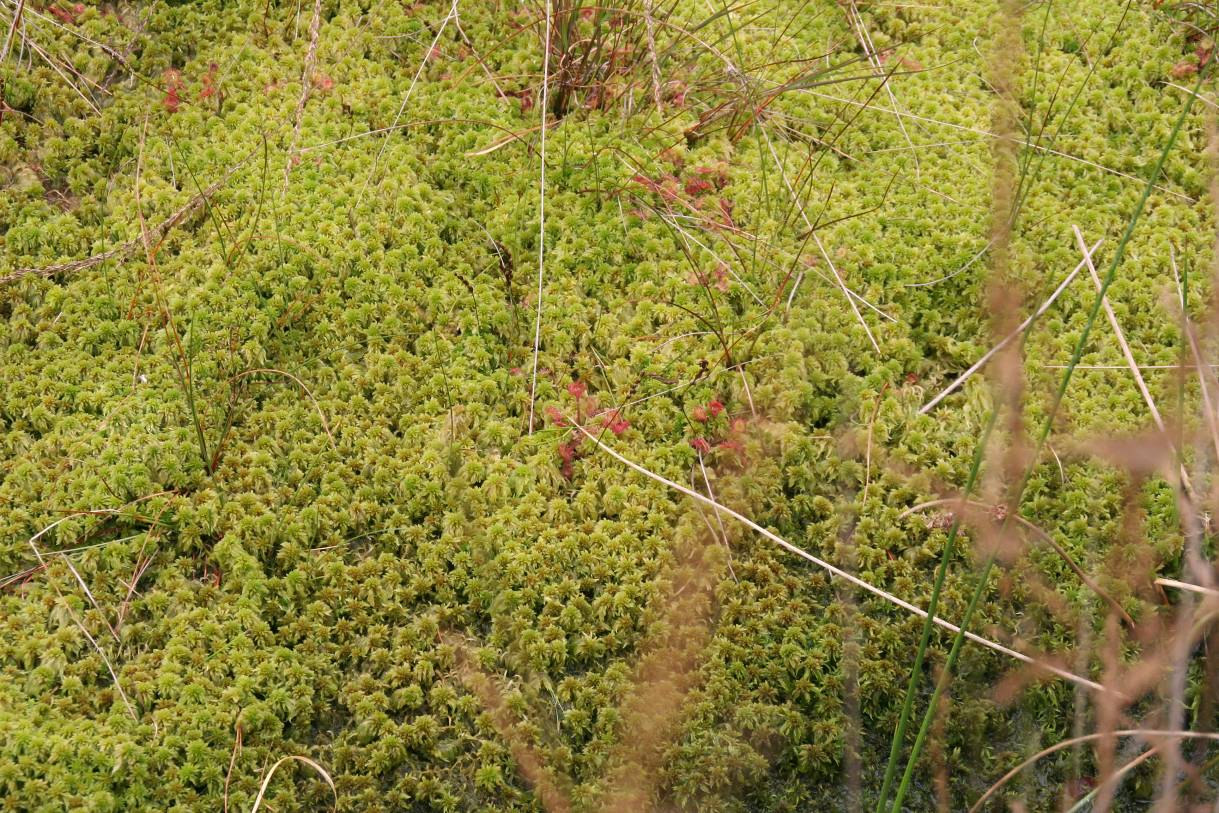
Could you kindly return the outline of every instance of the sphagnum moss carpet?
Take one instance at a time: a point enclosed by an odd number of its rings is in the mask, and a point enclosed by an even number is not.
[[[703,494],[883,592],[959,622],[992,549],[1001,548],[969,627],[979,635],[1089,681],[1128,680],[1195,601],[1154,579],[1195,580],[1185,549],[1207,556],[1209,475],[1207,333],[1214,217],[1207,143],[1215,109],[1207,12],[1140,2],[674,2],[239,2],[78,4],[0,0],[0,164],[0,810],[424,810],[850,810],[876,807],[923,623],[914,612],[831,574],[673,486]],[[1073,735],[1141,727],[1210,729],[1215,713],[1204,626],[1133,698],[1094,690],[967,642],[902,802],[907,810],[965,809],[1019,762]],[[1041,758],[989,800],[1052,811],[1086,795],[1133,809],[1214,795],[1204,747],[1150,760],[1113,780],[1140,744],[1128,738]],[[899,768],[954,640],[939,627],[930,636]],[[919,411],[1027,316],[1038,319],[932,410]],[[1085,330],[1092,331],[1058,410],[1052,396]],[[1094,328],[1086,328],[1118,245],[1123,252]],[[987,452],[968,503],[957,502],[979,447]],[[937,593],[936,570],[951,535],[957,550]],[[1094,251],[1095,284],[1072,227]],[[1196,84],[1202,95],[1174,134]],[[667,480],[645,477],[603,447]],[[1042,421],[1054,430],[1032,456]]]

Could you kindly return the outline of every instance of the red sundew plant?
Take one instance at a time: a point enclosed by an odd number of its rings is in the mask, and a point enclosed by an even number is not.
[[[670,147],[665,149],[659,153],[658,158],[663,161],[668,163],[679,170],[684,167],[686,158],[681,152],[674,148]]]
[[[743,443],[739,437],[731,436],[722,440],[717,444],[717,448],[733,452],[737,457],[739,462],[743,464],[745,461],[745,448]]]
[[[62,23],[73,25],[77,24],[80,16],[85,12],[85,5],[78,3],[68,8],[64,8],[54,5],[47,8],[47,12],[59,19]]]
[[[620,436],[628,429],[630,425],[629,421],[621,416],[620,410],[615,409],[602,415],[602,422],[604,427],[610,431],[616,436]]]
[[[566,389],[569,395],[575,401],[576,417],[577,422],[583,423],[585,416],[593,416],[598,410],[598,398],[594,395],[589,395],[586,382],[576,380],[569,383]]]
[[[168,69],[164,74],[166,86],[166,91],[162,103],[166,110],[171,114],[176,113],[181,103],[180,94],[181,85],[182,81],[180,72],[173,69]]]
[[[667,202],[672,203],[678,199],[678,191],[679,181],[674,175],[664,175],[658,180],[651,179],[644,175],[636,173],[630,180],[655,194]]]
[[[687,181],[685,185],[684,190],[689,197],[697,197],[710,191],[713,189],[713,184],[705,178],[697,177]]]
[[[1196,74],[1199,69],[1195,63],[1186,60],[1177,63],[1170,69],[1170,76],[1175,79],[1181,79]]]
[[[217,90],[215,85],[216,75],[218,68],[217,63],[211,62],[206,73],[201,78],[202,86],[199,95],[199,100],[202,101],[214,96]]]
[[[665,90],[665,100],[676,107],[685,107],[689,90],[687,85],[683,82],[676,80],[672,80],[666,83]]]
[[[1171,78],[1180,79],[1195,75],[1211,60],[1215,44],[1208,42],[1198,44],[1195,48],[1193,60],[1186,59],[1173,65],[1170,71]]]
[[[748,464],[745,441],[748,430],[748,421],[744,418],[735,418],[730,421],[726,420],[727,426],[718,431],[709,431],[708,442],[712,449],[730,453],[735,460],[735,464],[741,468]],[[724,406],[717,400],[712,400],[710,408],[713,415],[717,417],[724,412]]]
[[[603,429],[621,437],[630,426],[630,422],[622,414],[621,409],[615,408],[598,414],[597,396],[589,396],[587,384],[583,381],[577,379],[569,383],[566,388],[568,394],[575,401],[576,415],[576,425],[583,423],[585,416],[599,421]],[[574,472],[574,462],[582,456],[583,435],[572,435],[558,444],[557,452],[561,460],[561,472],[566,479],[571,479]],[[547,405],[543,411],[554,427],[568,427],[571,423],[561,410],[553,405]]]
[[[722,191],[727,184],[728,179],[725,170],[720,167],[701,165],[693,168],[693,176],[688,178],[683,189],[689,197],[696,199],[714,191]]]
[[[705,405],[700,404],[693,407],[690,411],[691,420],[704,425],[697,430],[703,433],[689,440],[691,447],[704,454],[708,454],[714,447],[734,452],[740,461],[744,463],[744,445],[742,440],[748,424],[744,418],[734,418],[725,426],[716,419],[725,413],[725,405],[717,398],[713,398]]]
[[[585,416],[595,416],[598,408],[597,397],[589,395],[587,383],[578,379],[568,383],[565,390],[575,403],[575,421],[578,425],[583,423]],[[566,439],[558,445],[557,452],[562,461],[561,470],[564,477],[571,480],[574,470],[574,462],[581,457],[582,435],[576,435]],[[617,409],[600,416],[604,427],[617,435],[621,435],[629,426],[629,422],[621,417]],[[544,408],[545,413],[555,427],[565,427],[569,425],[569,421],[557,407],[552,405]]]
[[[574,475],[574,462],[583,456],[581,450],[584,438],[582,435],[576,435],[559,444],[558,453],[562,461],[560,470],[565,479],[571,480]]]
[[[727,171],[725,166],[721,165],[714,166],[700,165],[694,168],[694,172],[701,176],[710,177],[717,189],[722,189],[727,183]]]

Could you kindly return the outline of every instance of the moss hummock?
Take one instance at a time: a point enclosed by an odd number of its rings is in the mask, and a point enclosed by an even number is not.
[[[344,811],[541,809],[487,706],[462,678],[460,646],[498,681],[518,731],[581,809],[596,809],[633,734],[623,722],[639,656],[670,632],[690,545],[712,575],[706,616],[684,620],[707,633],[674,732],[655,746],[657,808],[736,811],[846,808],[856,727],[865,799],[876,792],[921,621],[843,584],[575,439],[568,423],[581,420],[634,462],[717,498],[792,542],[922,606],[947,533],[942,513],[905,510],[961,486],[992,398],[981,375],[927,416],[917,409],[992,345],[985,305],[993,95],[986,77],[995,10],[986,2],[860,6],[894,94],[876,82],[839,4],[784,1],[701,21],[715,4],[679,3],[659,37],[667,59],[658,112],[646,70],[634,94],[549,118],[536,432],[528,431],[538,273],[541,49],[535,4],[512,11],[491,3],[394,3],[324,0],[308,95],[297,127],[313,5],[237,2],[74,7],[29,5],[26,36],[88,80],[83,96],[26,46],[3,64],[0,217],[0,743],[2,810],[250,810],[266,767],[285,754],[309,755],[331,773]],[[1079,0],[1026,11],[1020,104],[1034,122],[1050,120],[1010,251],[1029,311],[1079,262],[1072,224],[1108,259],[1185,95],[1172,72],[1192,48],[1153,8]],[[1170,257],[1185,267],[1191,307],[1201,312],[1213,230],[1201,108],[1182,135],[1109,295],[1141,364],[1176,365],[1182,351]],[[984,648],[968,649],[940,749],[956,809],[1036,749],[1071,735],[1072,686],[1046,681],[1003,706],[990,689],[1015,667]],[[1092,571],[1119,557],[1125,474],[1056,439],[1031,479],[1023,513]],[[997,581],[975,629],[1064,654],[1103,608],[1054,552],[1038,547]],[[1121,358],[1113,335],[1100,326],[1070,390],[1062,435],[1137,431],[1149,418]],[[1030,419],[1042,414],[1095,295],[1085,273],[1041,320],[1025,346]],[[1165,573],[1175,570],[1181,540],[1170,488],[1156,479],[1140,487],[1149,550]],[[708,124],[717,105],[786,82],[815,56],[835,81],[784,91],[738,128]],[[264,809],[325,810],[331,790],[299,764],[276,773]],[[940,614],[959,619],[973,585],[972,550],[951,572]],[[1019,788],[1037,808],[1066,780],[1066,757]],[[1114,576],[1104,586],[1135,616],[1156,611],[1140,588]],[[1149,368],[1154,395],[1175,404],[1176,376]],[[930,765],[910,806],[934,807]],[[1055,585],[1063,606],[1052,613],[1031,584]],[[1152,792],[1144,780],[1125,786],[1131,804]],[[951,640],[936,636],[933,669]]]

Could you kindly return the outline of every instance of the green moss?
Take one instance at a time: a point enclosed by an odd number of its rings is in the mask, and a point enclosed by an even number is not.
[[[626,108],[574,111],[549,132],[545,278],[536,406],[545,426],[527,432],[537,257],[537,109],[498,95],[451,24],[391,134],[361,135],[391,126],[447,4],[324,3],[315,87],[301,119],[299,163],[289,154],[311,9],[215,2],[150,5],[140,23],[94,8],[66,28],[31,22],[31,32],[106,86],[97,114],[50,69],[25,55],[6,68],[0,142],[0,276],[113,251],[159,224],[235,166],[224,187],[157,242],[155,270],[138,249],[77,272],[21,278],[0,288],[0,572],[18,573],[37,564],[29,540],[44,554],[67,549],[96,606],[61,557],[0,591],[0,794],[12,809],[199,810],[250,808],[264,767],[285,754],[310,754],[334,775],[344,810],[540,809],[491,718],[460,680],[448,631],[475,638],[484,670],[503,677],[526,736],[590,809],[612,773],[632,664],[658,628],[677,550],[705,528],[691,504],[571,440],[546,411],[584,417],[630,402],[615,448],[676,482],[690,482],[701,440],[717,496],[790,540],[913,602],[925,603],[945,529],[906,509],[962,482],[991,398],[979,377],[928,417],[916,409],[988,348],[984,259],[966,266],[988,243],[990,95],[974,40],[993,34],[988,4],[863,8],[878,48],[898,43],[913,66],[892,83],[918,162],[882,93],[854,120],[874,81],[782,93],[768,108],[765,130],[685,135],[732,86],[718,57],[683,39],[671,58],[693,80],[687,103],[656,114],[647,91]],[[920,624],[900,608],[848,592],[762,540],[730,527],[732,576],[721,566],[715,624],[676,737],[664,750],[661,801],[694,810],[793,810],[844,806],[847,674],[857,674],[864,766],[875,766],[886,750]],[[1054,154],[1041,159],[1011,251],[1031,308],[1079,261],[1070,224],[1111,249],[1182,98],[1160,84],[1180,57],[1181,37],[1137,7],[1117,47],[1097,53],[1119,10],[1080,0],[1053,17],[1099,20],[1092,46],[1068,31],[1045,44],[1037,93],[1021,100],[1037,121],[1050,114]],[[1141,362],[1173,365],[1182,351],[1176,324],[1159,303],[1171,285],[1168,252],[1206,268],[1210,229],[1200,118],[1184,133],[1109,296]],[[1030,688],[1013,709],[996,706],[989,691],[1011,665],[970,649],[954,697],[946,744],[955,801],[968,801],[1022,757],[1067,733],[1073,697],[1061,683]],[[1126,476],[1058,445],[1032,478],[1024,513],[1091,569],[1116,556]],[[829,42],[853,40],[838,7],[781,3],[735,33],[718,17],[700,38],[771,81]],[[510,14],[463,5],[461,29],[510,90],[538,86],[539,44]],[[1124,372],[1080,370],[1066,408],[1071,432],[1132,431],[1147,423],[1141,398]],[[1036,417],[1081,328],[1093,293],[1082,277],[1043,319],[1026,346],[1031,412]],[[979,627],[1032,617],[1020,630],[1048,652],[1067,652],[1078,629],[1043,608],[1021,580],[985,605]],[[1168,572],[1181,545],[1169,489],[1154,482],[1142,494],[1151,551]],[[267,799],[278,810],[324,809],[330,790],[305,769],[283,768]],[[894,320],[860,306],[877,353],[794,210],[779,168],[791,180],[844,282]],[[1060,559],[1035,550],[1028,566],[1079,614],[1097,605]],[[942,615],[958,618],[973,586],[967,555],[949,577]],[[1112,335],[1098,329],[1086,364],[1123,364]],[[1115,577],[1105,583],[1131,611],[1151,612],[1138,588]],[[73,30],[108,44],[130,43],[133,76]],[[1176,401],[1175,378],[1152,370],[1148,380],[1161,404]],[[166,106],[168,69],[182,74],[178,112]],[[1061,98],[1093,72],[1069,121]],[[691,28],[699,4],[680,4],[673,23]],[[1046,787],[1064,780],[1065,762],[1049,763]],[[1190,301],[1203,302],[1203,275],[1194,271]],[[787,308],[789,269],[803,279]],[[931,806],[930,782],[911,805]],[[715,399],[725,414],[697,417]],[[523,137],[485,153],[510,131]]]

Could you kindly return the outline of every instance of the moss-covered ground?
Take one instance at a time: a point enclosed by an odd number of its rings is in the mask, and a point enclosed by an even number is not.
[[[996,101],[993,46],[1005,25],[1022,25],[1016,81],[1021,123],[1044,129],[1043,149],[1027,149],[1026,197],[1010,246],[1010,274],[1030,313],[1080,261],[1073,224],[1107,264],[1190,87],[1193,44],[1150,4],[1071,0],[1029,5],[1016,22],[980,0],[859,4],[893,95],[873,78],[843,4],[789,0],[736,7],[682,0],[659,28],[660,110],[645,59],[629,94],[547,117],[544,256],[534,432],[529,430],[537,293],[543,4],[323,1],[311,56],[312,2],[0,3],[3,27],[25,6],[2,74],[0,229],[0,810],[250,810],[267,767],[286,754],[310,756],[333,776],[341,811],[541,809],[536,782],[514,756],[513,739],[529,745],[577,809],[596,809],[623,766],[642,713],[628,713],[642,654],[688,635],[701,644],[672,678],[681,707],[670,731],[630,757],[651,765],[650,807],[730,811],[843,809],[875,797],[922,621],[851,587],[665,486],[636,474],[570,430],[580,420],[631,461],[722,501],[796,545],[922,607],[948,533],[943,512],[906,510],[962,487],[993,397],[982,375],[923,416],[917,410],[993,344],[988,306]],[[1150,417],[1105,322],[1096,328],[1021,508],[1136,618],[1158,609],[1119,564],[1139,553],[1154,573],[1177,575],[1182,541],[1170,485],[1154,477],[1134,488],[1143,523],[1138,547],[1121,535],[1130,477],[1081,451],[1080,437],[1145,429]],[[1209,106],[1199,102],[1171,154],[1108,295],[1155,398],[1168,413],[1176,403],[1182,343],[1172,259],[1202,312],[1214,230],[1204,149]],[[1071,734],[1077,699],[1070,682],[1043,679],[1009,702],[993,690],[1017,665],[969,644],[946,718],[908,806],[932,810],[938,787],[959,810],[1022,758]],[[997,574],[973,628],[990,637],[1070,660],[1081,635],[1102,634],[1104,605],[1052,549],[1040,545]],[[1023,346],[1030,423],[1041,417],[1096,295],[1085,271],[1054,304]],[[305,764],[279,770],[262,804],[279,811],[326,809],[332,792]],[[1045,810],[1079,766],[1052,758],[1008,790]],[[951,570],[939,614],[959,619],[975,578],[970,544]],[[468,680],[467,656],[498,688],[516,733],[508,735]],[[709,596],[697,613],[675,613],[693,550]],[[815,80],[777,95],[751,120],[739,104],[821,64]],[[1148,799],[1154,774],[1142,771],[1121,790],[1123,804]],[[950,639],[935,635],[927,669],[933,675]]]

